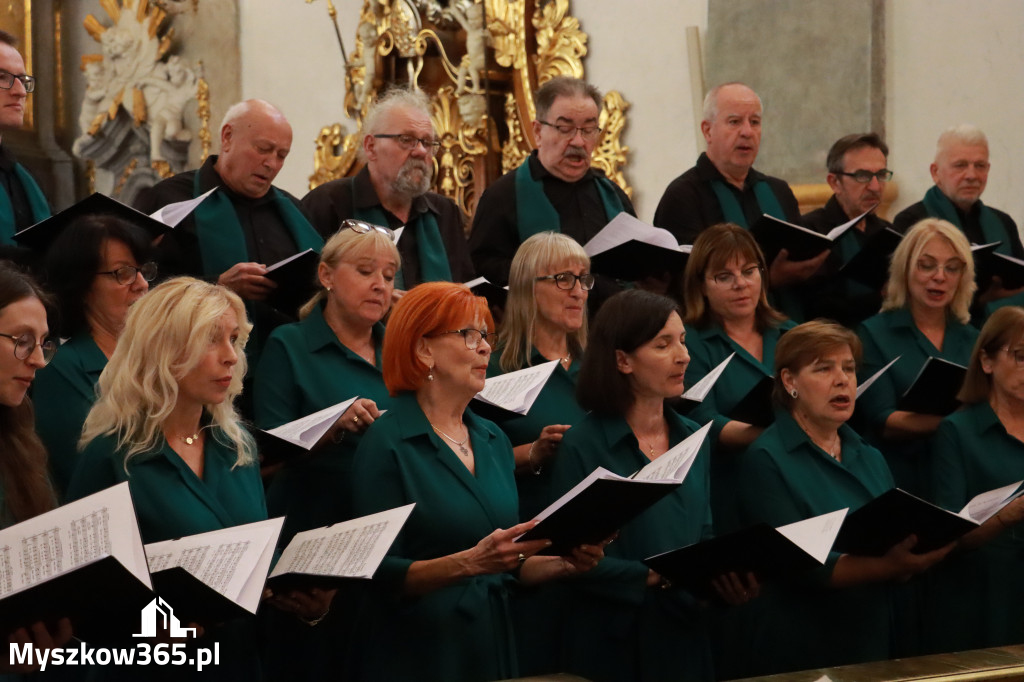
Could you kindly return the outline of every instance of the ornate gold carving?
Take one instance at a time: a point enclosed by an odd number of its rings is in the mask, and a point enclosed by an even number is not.
[[[159,160],[151,162],[151,166],[157,173],[160,177],[165,179],[171,177],[175,174],[166,160]]]
[[[505,115],[509,130],[509,137],[502,148],[502,172],[506,173],[516,168],[524,162],[530,153],[532,146],[525,136],[522,125],[517,114],[517,105],[514,93],[507,93],[505,101]]]
[[[210,125],[211,111],[209,85],[205,78],[205,74],[203,62],[199,60],[198,67],[201,75],[197,82],[197,112],[200,123],[200,129],[198,134],[201,144],[201,162],[205,162],[209,154],[211,147],[211,137]]]
[[[599,118],[599,125],[602,129],[600,141],[594,151],[592,165],[604,171],[606,176],[622,188],[632,198],[632,189],[626,181],[623,172],[629,148],[620,144],[620,137],[625,124],[625,112],[630,106],[617,91],[610,91],[604,97],[604,105]]]
[[[521,0],[486,0],[488,24],[495,60],[499,65],[517,70],[526,67],[525,24],[524,8],[526,3]]]
[[[485,136],[486,122],[483,118],[478,125],[472,125],[464,120],[458,105],[460,99],[455,96],[455,87],[445,86],[438,91],[433,102],[432,122],[441,142],[441,147],[435,162],[435,186],[439,192],[453,199],[466,216],[471,216],[479,194],[476,190],[476,158],[485,156],[489,148]]]
[[[314,172],[309,181],[309,188],[312,189],[328,181],[346,176],[353,167],[357,157],[357,149],[361,136],[357,134],[346,134],[346,128],[338,123],[323,128],[315,142],[314,165]]]
[[[126,185],[128,180],[138,166],[138,158],[132,158],[130,162],[126,165],[117,182],[112,193],[115,196],[119,195]]]
[[[587,53],[587,35],[580,30],[579,22],[575,17],[567,16],[568,8],[568,0],[552,0],[535,11],[532,22],[536,30],[537,53],[535,58],[538,87],[554,77],[562,75],[583,79],[582,57]]]

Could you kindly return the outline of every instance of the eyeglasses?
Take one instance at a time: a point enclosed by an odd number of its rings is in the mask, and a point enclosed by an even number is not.
[[[929,260],[920,260],[915,264],[918,271],[928,275],[934,274],[940,267],[946,275],[952,277],[959,276],[963,271],[965,267],[964,263],[956,260],[948,262],[940,266],[937,262]]]
[[[1000,349],[1002,351],[1010,355],[1018,368],[1024,367],[1024,349],[1012,349],[1008,346]]]
[[[14,357],[23,361],[28,359],[33,353],[37,345],[42,349],[44,365],[48,364],[54,356],[57,350],[57,346],[54,341],[48,339],[40,343],[36,339],[32,334],[27,332],[17,336],[0,333],[0,337],[4,337],[10,339],[14,342]]]
[[[893,172],[887,169],[883,169],[876,172],[872,172],[867,170],[859,170],[852,172],[840,172],[836,174],[853,178],[856,183],[863,184],[869,183],[872,179],[876,179],[880,182],[886,182],[892,179]]]
[[[451,334],[462,334],[467,349],[472,350],[477,349],[481,341],[486,341],[489,339],[493,339],[497,336],[497,332],[488,332],[472,328],[465,328],[457,330],[450,330],[438,333],[433,336],[437,336]]]
[[[137,275],[141,273],[142,277],[146,282],[150,282],[154,281],[158,273],[158,267],[156,262],[148,262],[139,267],[126,265],[110,271],[101,271],[96,273],[99,275],[109,275],[115,278],[118,284],[123,285],[128,285],[135,282]]]
[[[727,288],[733,287],[737,281],[737,274],[733,272],[720,272],[709,277],[717,285]],[[761,277],[761,269],[758,265],[741,270],[739,274],[746,282],[752,283],[758,281]]]
[[[441,145],[440,141],[429,138],[418,138],[409,134],[373,134],[374,138],[394,139],[401,149],[408,151],[413,150],[417,144],[421,144],[427,152],[432,154],[437,152]]]
[[[27,93],[31,93],[35,90],[36,81],[35,77],[23,74],[19,75],[14,74],[4,71],[0,71],[0,89],[11,89],[16,79],[21,81]]]
[[[365,234],[372,231],[376,231],[381,233],[388,237],[391,241],[395,241],[395,232],[390,228],[373,224],[357,219],[345,219],[341,224],[339,229],[349,229],[360,234]]]
[[[547,126],[555,129],[562,137],[569,138],[574,138],[578,130],[584,140],[594,140],[601,133],[602,129],[596,126],[587,126],[581,127],[570,124],[554,124],[541,120],[537,121],[542,125]]]
[[[578,280],[582,290],[588,291],[593,288],[595,281],[595,276],[591,273],[583,273],[579,275],[567,271],[549,275],[535,277],[536,281],[554,280],[555,284],[559,289],[568,290],[574,289]]]

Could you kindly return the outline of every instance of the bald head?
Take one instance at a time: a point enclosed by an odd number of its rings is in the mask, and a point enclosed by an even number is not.
[[[705,98],[703,119],[701,126],[707,145],[707,156],[715,166],[730,182],[741,185],[756,159],[759,148],[761,132],[762,105],[759,96],[749,87],[741,83],[728,83],[713,88]]]
[[[253,99],[235,104],[226,111],[220,130],[221,150],[214,167],[224,182],[232,191],[250,198],[260,198],[269,191],[290,150],[292,139],[292,128],[282,113],[274,106],[263,100]]]

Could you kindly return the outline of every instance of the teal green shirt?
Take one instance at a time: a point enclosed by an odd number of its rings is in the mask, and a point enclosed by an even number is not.
[[[496,417],[495,422],[508,437],[514,446],[530,443],[538,438],[544,427],[554,424],[575,425],[587,414],[575,399],[576,383],[582,358],[573,358],[568,371],[559,362],[528,413],[524,415],[512,415]],[[525,471],[517,477],[520,517],[523,521],[531,519],[547,505],[546,497],[550,484],[550,464],[537,475]],[[501,354],[495,352],[491,357],[488,370],[488,377],[505,374],[500,365]],[[534,347],[530,360],[530,366],[546,363],[546,359]]]
[[[388,408],[390,401],[380,369],[380,349],[384,331],[382,325],[376,325],[373,332],[376,354],[376,365],[372,365],[340,342],[323,317],[322,306],[317,306],[303,321],[277,327],[267,341],[255,372],[253,385],[255,422],[260,428],[271,429],[356,396],[373,400],[381,410]],[[360,434],[347,433],[340,444],[331,443],[309,456],[302,456],[292,461],[276,474],[267,491],[268,506],[272,515],[287,515],[281,543],[286,543],[296,532],[324,526],[352,518],[350,490],[351,462],[360,439]]]
[[[932,651],[953,651],[1001,646],[1024,641],[1024,622],[1019,605],[1024,604],[1024,529],[1018,526],[1007,529],[979,549],[951,555],[931,570],[924,622],[926,643]],[[940,505],[957,513],[974,495],[1024,479],[1024,443],[1009,434],[987,402],[968,406],[945,419],[934,436],[929,471],[933,500]]]
[[[686,330],[687,348],[691,357],[685,379],[687,387],[694,385],[732,354],[736,354],[704,400],[686,415],[700,425],[713,421],[710,438],[713,443],[717,441],[723,428],[730,420],[725,414],[734,408],[759,381],[773,375],[775,349],[781,334],[797,325],[789,319],[777,327],[770,328],[762,336],[762,361],[758,360],[729,337],[720,325],[715,324],[703,329],[687,325]],[[735,512],[735,458],[733,453],[723,452],[716,448],[716,456],[712,458],[711,473],[712,489],[711,498],[716,528],[735,527],[735,520],[729,517]]]
[[[858,381],[864,381],[896,357],[901,357],[857,401],[858,417],[865,419],[864,432],[872,443],[885,454],[898,487],[919,496],[928,496],[924,470],[927,454],[926,439],[887,441],[880,436],[887,418],[895,411],[899,399],[913,383],[927,359],[932,356],[967,366],[978,332],[974,327],[951,320],[947,322],[942,351],[938,350],[918,329],[909,310],[905,308],[881,313],[866,320],[857,331],[864,347],[863,360],[858,370]]]
[[[392,407],[366,431],[354,458],[352,483],[355,514],[360,516],[416,502],[416,507],[374,578],[375,590],[358,646],[361,680],[482,681],[518,676],[509,611],[509,585],[515,581],[509,573],[475,576],[417,597],[401,595],[406,570],[413,561],[436,558],[469,549],[496,529],[514,526],[518,518],[513,456],[508,438],[493,424],[467,410],[464,415],[474,452],[476,475],[471,474],[456,455],[432,429],[412,393],[403,393],[393,399]]]
[[[887,585],[867,585],[837,590],[827,585],[839,554],[831,552],[823,568],[790,583],[770,583],[763,586],[761,596],[744,607],[743,641],[734,642],[736,652],[741,652],[750,668],[742,673],[751,676],[795,670],[842,665],[889,658],[890,604]],[[848,507],[853,511],[893,487],[893,480],[883,455],[847,426],[840,427],[842,462],[836,460],[816,446],[788,413],[778,412],[775,422],[738,459],[738,512],[739,528],[763,522],[776,527]]]
[[[95,387],[101,374],[108,360],[87,330],[74,336],[61,346],[50,364],[37,372],[32,390],[36,421],[36,430],[47,449],[54,484],[62,500],[75,469],[79,455],[77,445],[85,419],[96,399]]]
[[[709,481],[710,450],[707,440],[682,485],[622,528],[617,539],[605,548],[606,556],[595,569],[571,581],[560,583],[565,601],[563,628],[559,638],[567,664],[564,670],[594,680],[714,680],[707,627],[688,592],[647,588],[648,569],[641,560],[652,555],[698,542],[712,535]],[[589,415],[567,432],[552,467],[551,502],[600,466],[620,475],[630,475],[650,462],[624,418]],[[670,445],[676,445],[699,428],[696,423],[667,409]]]

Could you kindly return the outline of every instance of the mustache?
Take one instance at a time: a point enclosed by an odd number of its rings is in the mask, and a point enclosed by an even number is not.
[[[563,155],[565,158],[574,159],[579,159],[584,160],[589,159],[589,156],[584,148],[576,146],[570,146],[565,151]]]

